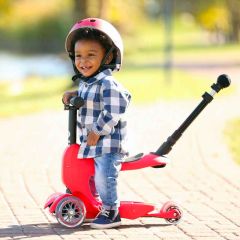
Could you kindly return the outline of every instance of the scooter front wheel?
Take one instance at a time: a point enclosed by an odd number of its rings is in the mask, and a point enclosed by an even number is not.
[[[178,224],[182,217],[182,213],[181,209],[177,206],[172,206],[168,208],[167,211],[175,210],[173,211],[177,212],[176,214],[176,218],[169,218],[165,219],[167,223],[173,224],[174,225]]]
[[[84,204],[81,200],[74,196],[69,196],[64,198],[57,204],[56,211],[56,218],[59,223],[64,226],[69,228],[73,228],[81,225],[83,222],[85,218],[86,214],[86,209]]]
[[[168,213],[172,212],[173,217],[171,218],[165,218],[165,220],[167,223],[175,225],[179,223],[183,216],[183,212],[177,204],[171,201],[167,202],[163,205],[163,206],[161,210],[163,212]]]

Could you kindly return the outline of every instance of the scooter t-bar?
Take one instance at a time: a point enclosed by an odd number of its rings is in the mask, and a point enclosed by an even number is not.
[[[220,91],[220,90],[229,86],[231,82],[230,78],[225,74],[221,74],[217,79],[217,83],[215,83],[211,86],[212,90],[210,93],[205,92],[202,97],[203,99],[190,115],[187,118],[173,134],[167,138],[167,139],[159,148],[154,154],[161,156],[168,154],[172,149],[173,146],[182,135],[182,134],[190,125],[194,120],[202,111],[213,99],[213,96]]]

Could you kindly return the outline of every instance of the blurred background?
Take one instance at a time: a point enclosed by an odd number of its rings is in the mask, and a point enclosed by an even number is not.
[[[237,70],[240,63],[239,45],[240,35],[240,0],[214,0],[210,1],[192,0],[127,0],[123,1],[107,0],[0,0],[0,117],[5,118],[51,109],[62,110],[61,97],[64,91],[74,87],[71,81],[72,67],[64,49],[65,38],[69,30],[76,20],[87,17],[99,17],[109,21],[118,28],[123,37],[125,48],[123,69],[115,76],[132,92],[134,104],[151,103],[155,101],[166,100],[192,99],[202,94],[202,90],[214,81],[211,77],[221,74],[221,70],[228,68]],[[239,119],[233,124],[235,128],[239,127]]]

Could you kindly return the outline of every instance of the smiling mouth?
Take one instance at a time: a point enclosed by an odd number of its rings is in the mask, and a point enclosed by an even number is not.
[[[89,67],[83,66],[85,67],[81,67],[81,68],[83,71],[91,69],[90,65]]]

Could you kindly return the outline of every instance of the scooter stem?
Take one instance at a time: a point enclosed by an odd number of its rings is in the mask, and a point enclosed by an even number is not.
[[[76,142],[76,135],[77,115],[77,111],[80,107],[84,105],[84,102],[82,98],[80,97],[72,97],[70,100],[70,104],[68,105],[64,105],[64,110],[68,110],[69,111],[68,128],[68,145],[75,144]]]
[[[205,92],[202,97],[203,99],[195,109],[172,135],[168,137],[166,141],[162,144],[154,154],[161,156],[168,154],[172,149],[173,146],[182,135],[182,134],[190,125],[194,120],[202,111],[213,99],[213,96],[220,91],[220,90],[229,86],[231,82],[230,78],[225,74],[223,74],[218,77],[217,82],[218,83],[214,83],[211,87],[212,89],[211,93],[209,93]]]
[[[69,115],[68,119],[69,117],[68,124],[68,145],[75,144],[76,142],[76,133],[77,117],[77,109],[74,107],[70,107],[69,110]]]

